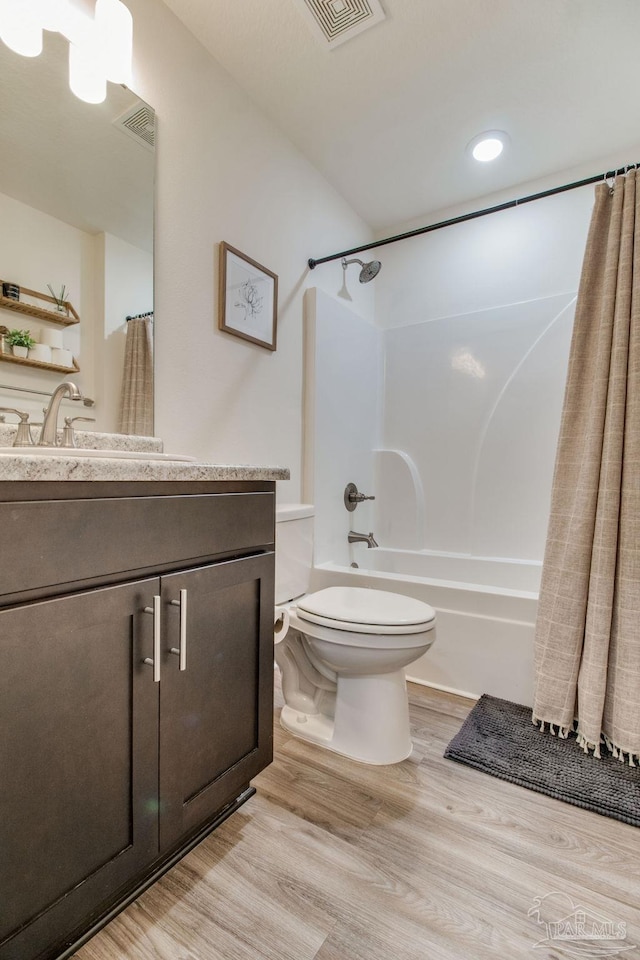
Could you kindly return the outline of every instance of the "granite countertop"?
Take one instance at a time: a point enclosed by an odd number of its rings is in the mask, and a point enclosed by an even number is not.
[[[290,473],[287,468],[280,467],[245,465],[230,465],[163,461],[119,460],[115,458],[81,459],[70,456],[50,457],[0,455],[0,481],[116,481],[120,482],[135,481],[193,481],[244,480],[268,481],[289,479]]]
[[[157,438],[92,433],[77,431],[76,442],[78,448],[114,451],[114,457],[95,458],[74,456],[72,449],[60,449],[59,454],[43,456],[27,448],[0,454],[0,481],[190,481],[245,480],[268,481],[289,479],[291,473],[287,468],[275,466],[235,465],[183,461],[136,459],[118,459],[117,451],[152,453],[162,453],[163,443]],[[0,423],[0,447],[10,447],[15,435],[15,426]]]

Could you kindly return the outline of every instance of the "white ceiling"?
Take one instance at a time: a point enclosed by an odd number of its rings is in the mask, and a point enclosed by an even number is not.
[[[372,227],[379,230],[608,156],[619,156],[621,164],[640,159],[625,152],[640,142],[640,98],[638,94],[638,52],[640,48],[640,2],[630,0],[381,0],[388,19],[331,50],[310,29],[301,0],[164,0],[167,5]],[[489,128],[508,131],[511,146],[495,164],[479,165],[464,150],[473,136]]]

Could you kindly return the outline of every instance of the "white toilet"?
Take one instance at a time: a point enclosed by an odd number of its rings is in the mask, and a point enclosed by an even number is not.
[[[280,722],[293,735],[359,761],[374,764],[392,764],[408,757],[412,749],[404,668],[427,651],[435,639],[435,611],[429,605],[412,598],[380,590],[335,586],[308,595],[313,549],[313,506],[289,505],[277,509],[276,538],[276,604],[289,612],[289,629],[275,644],[275,659],[281,673],[284,702]]]

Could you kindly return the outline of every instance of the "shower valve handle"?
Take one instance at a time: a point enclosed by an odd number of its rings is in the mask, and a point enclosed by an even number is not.
[[[358,504],[366,500],[375,500],[375,496],[368,496],[358,491],[357,486],[353,483],[349,483],[346,487],[344,493],[344,501],[345,507],[349,512],[353,512]]]

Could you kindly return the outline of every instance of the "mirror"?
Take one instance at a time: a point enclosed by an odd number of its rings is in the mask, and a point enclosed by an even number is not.
[[[68,85],[68,43],[60,34],[46,33],[43,55],[33,59],[19,56],[0,43],[0,58],[2,162],[0,166],[0,280],[20,287],[20,306],[0,300],[0,327],[28,330],[46,349],[35,349],[28,360],[17,361],[6,344],[0,358],[0,405],[29,410],[32,420],[40,420],[44,399],[68,374],[95,404],[73,412],[96,418],[91,430],[117,431],[128,316],[153,313],[154,112],[127,88],[109,83],[106,102],[98,105],[85,104],[72,94]],[[66,306],[58,308],[48,287],[59,298],[64,285]],[[64,353],[53,352],[50,364],[47,345],[59,344]]]

